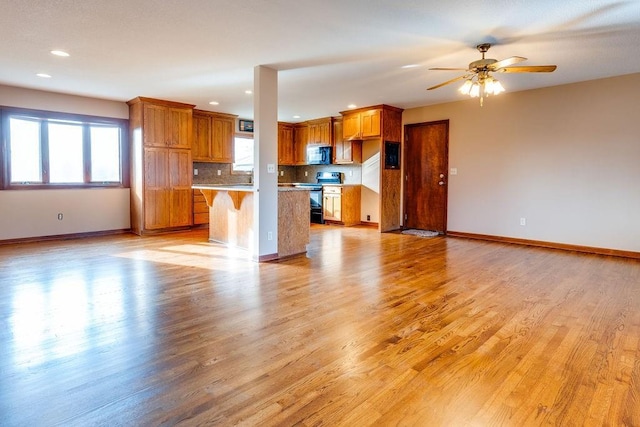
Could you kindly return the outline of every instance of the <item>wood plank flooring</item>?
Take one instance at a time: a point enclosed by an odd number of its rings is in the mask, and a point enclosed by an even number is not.
[[[206,230],[151,237],[125,235],[0,246],[0,426],[254,425],[265,426],[492,426],[583,425],[640,426],[640,261],[454,238],[423,238],[356,227],[313,226],[308,254],[279,262],[255,264],[243,254],[207,242]]]

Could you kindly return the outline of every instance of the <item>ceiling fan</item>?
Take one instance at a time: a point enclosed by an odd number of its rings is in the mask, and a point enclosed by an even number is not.
[[[495,59],[487,58],[485,60],[485,55],[491,46],[491,43],[483,43],[476,46],[477,50],[482,54],[482,59],[471,62],[467,68],[430,68],[430,70],[466,71],[466,74],[447,81],[429,88],[426,90],[432,90],[462,80],[466,81],[459,90],[463,94],[473,97],[480,97],[480,105],[482,106],[484,97],[490,95],[496,95],[504,91],[504,89],[498,80],[493,77],[491,73],[546,72],[552,72],[558,67],[554,65],[528,66],[511,66],[527,59],[516,55],[499,61]]]

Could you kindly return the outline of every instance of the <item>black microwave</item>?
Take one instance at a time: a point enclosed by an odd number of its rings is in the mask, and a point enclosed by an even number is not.
[[[311,165],[320,165],[331,164],[331,146],[308,146],[307,151],[307,163]]]

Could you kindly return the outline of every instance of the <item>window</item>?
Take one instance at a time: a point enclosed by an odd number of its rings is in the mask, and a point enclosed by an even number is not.
[[[126,121],[120,120],[22,110],[16,111],[2,111],[5,128],[5,188],[45,187],[126,186],[124,172],[128,166],[124,164],[126,159],[124,145],[127,130]]]
[[[254,139],[240,136],[234,138],[234,155],[233,172],[252,173],[254,165]]]

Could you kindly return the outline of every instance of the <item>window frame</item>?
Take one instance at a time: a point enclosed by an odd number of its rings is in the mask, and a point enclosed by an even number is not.
[[[130,188],[129,137],[129,120],[123,119],[40,110],[0,106],[0,190],[56,189],[119,188]],[[41,122],[69,122],[80,123],[83,129],[83,169],[84,183],[11,183],[10,129],[9,122],[11,117],[18,118],[32,118]],[[90,140],[87,135],[90,133],[91,125],[117,126],[120,130],[120,182],[90,182],[91,167]],[[43,180],[48,181],[48,155],[44,155],[49,148],[48,139],[45,141],[41,140],[41,148],[43,157],[40,161]],[[41,124],[41,136],[43,128]]]
[[[235,162],[235,140],[239,138],[244,139],[249,139],[253,141],[254,151],[255,153],[255,139],[253,135],[249,135],[242,133],[234,133],[233,157],[233,161],[231,165],[231,175],[253,175],[255,168],[255,164],[252,164],[252,167],[251,171],[236,169],[234,168]]]

